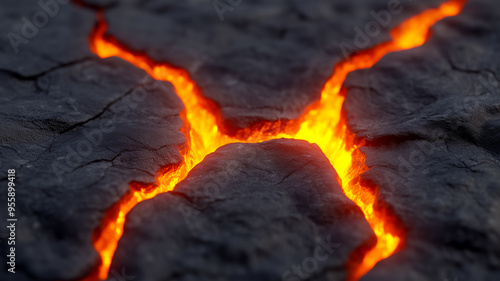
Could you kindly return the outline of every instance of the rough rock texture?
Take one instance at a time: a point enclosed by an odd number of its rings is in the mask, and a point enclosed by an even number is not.
[[[143,281],[164,280],[282,280],[297,280],[292,266],[305,264],[301,271],[310,280],[346,280],[347,262],[354,250],[374,246],[375,237],[359,208],[344,195],[337,181],[334,169],[318,147],[303,141],[289,140],[275,140],[258,144],[230,144],[219,149],[191,171],[187,178],[171,193],[162,194],[151,200],[140,204],[128,215],[123,236],[119,244],[110,272],[125,272]],[[318,246],[321,260],[311,261]],[[316,239],[330,245],[326,251]]]
[[[472,0],[465,7],[462,14],[444,21],[435,26],[433,35],[425,45],[419,48],[389,55],[371,69],[357,72],[349,76],[345,86],[349,89],[345,106],[350,126],[358,136],[366,138],[371,147],[365,149],[369,170],[364,176],[365,180],[375,182],[380,188],[380,197],[392,206],[408,231],[404,249],[376,266],[363,280],[500,280],[500,111],[500,59],[498,55],[500,43],[500,5],[498,1]]]
[[[155,173],[162,167],[183,161],[178,151],[185,140],[179,129],[182,125],[179,114],[183,107],[169,83],[152,81],[144,72],[121,60],[113,58],[104,60],[89,60],[66,67],[60,67],[33,79],[20,79],[9,73],[0,73],[0,122],[2,126],[0,133],[0,202],[7,207],[7,169],[16,169],[16,206],[17,228],[16,257],[16,275],[7,272],[5,259],[8,254],[2,240],[0,280],[72,280],[87,273],[99,258],[92,245],[92,233],[101,222],[104,212],[124,194],[130,181],[153,182]],[[2,208],[0,219],[5,223],[8,213]]]
[[[95,11],[69,3],[43,7],[33,0],[18,0],[1,3],[0,17],[0,206],[7,206],[6,170],[16,168],[17,263],[15,276],[6,272],[6,227],[1,227],[0,280],[74,280],[87,274],[98,258],[91,244],[93,230],[100,224],[104,212],[124,194],[130,181],[151,182],[159,168],[181,162],[178,148],[186,142],[180,131],[182,105],[168,83],[151,84],[142,71],[118,59],[97,60],[89,50],[88,38],[96,22]],[[349,90],[345,106],[350,128],[369,143],[365,150],[369,169],[362,178],[379,186],[381,199],[390,204],[408,231],[403,250],[379,264],[362,280],[497,280],[500,275],[500,66],[499,55],[500,5],[494,0],[470,0],[461,15],[437,25],[429,42],[419,49],[389,55],[373,68],[352,74],[345,85]],[[112,269],[137,276],[135,280],[161,280],[166,276],[176,280],[230,279],[245,280],[279,279],[296,265],[309,265],[319,238],[340,244],[310,277],[314,280],[345,279],[346,268],[353,265],[363,250],[374,242],[373,235],[358,210],[339,190],[333,170],[317,148],[300,142],[274,141],[255,145],[228,145],[209,157],[173,192],[143,203],[131,212]],[[220,105],[227,128],[238,129],[260,121],[296,118],[308,104],[319,98],[319,93],[334,64],[344,57],[339,43],[354,45],[356,26],[363,30],[372,19],[370,12],[386,9],[388,0],[244,1],[220,20],[211,0],[168,1],[164,0],[80,0],[95,7],[104,7],[110,34],[131,49],[144,53],[156,60],[186,68],[208,98]],[[392,17],[387,27],[361,48],[366,48],[387,39],[387,31],[407,17],[443,1],[402,1],[404,11]],[[2,209],[0,221],[6,222],[7,213]]]
[[[331,73],[333,65],[345,57],[340,46],[342,42],[362,50],[387,39],[388,31],[403,20],[429,7],[437,6],[441,1],[436,0],[414,1],[402,1],[397,13],[390,15],[390,19],[379,32],[367,37],[368,41],[355,45],[356,27],[364,31],[367,24],[375,18],[370,14],[388,9],[388,0],[364,1],[325,0],[315,1],[289,0],[269,1],[245,1],[223,14],[224,22],[220,19],[214,5],[218,1],[208,0],[191,0],[187,1],[163,0],[146,1],[132,0],[107,8],[105,14],[109,26],[108,33],[130,49],[146,54],[158,62],[164,62],[187,69],[194,80],[201,88],[205,96],[217,103],[221,108],[224,125],[229,131],[250,126],[264,120],[297,119],[308,105],[319,98],[322,87]],[[108,7],[112,1],[92,1],[94,5],[99,2]],[[353,48],[347,48],[345,54],[355,52]]]
[[[95,12],[77,7],[71,3],[61,4],[64,0],[53,1],[47,0],[40,1],[48,5],[38,5],[39,1],[29,0],[18,0],[14,1],[3,1],[0,10],[0,38],[0,70],[10,72],[24,77],[39,75],[59,66],[79,61],[92,56],[88,42],[88,37],[95,24]]]

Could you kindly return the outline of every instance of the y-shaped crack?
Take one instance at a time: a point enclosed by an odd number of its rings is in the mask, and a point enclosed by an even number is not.
[[[102,17],[91,39],[93,51],[101,58],[117,56],[143,69],[156,79],[171,82],[186,108],[182,115],[185,125],[184,131],[188,144],[187,150],[183,151],[184,161],[181,165],[157,176],[156,185],[139,187],[135,184],[126,195],[108,212],[98,232],[94,246],[101,256],[101,260],[97,270],[84,280],[106,279],[112,258],[122,234],[126,214],[138,203],[175,188],[176,184],[185,178],[188,172],[207,155],[223,145],[234,142],[253,143],[282,137],[305,140],[318,145],[328,158],[340,177],[341,185],[346,196],[359,206],[378,239],[376,246],[367,253],[359,266],[350,275],[350,279],[358,279],[371,269],[377,262],[393,254],[404,237],[404,231],[393,213],[382,207],[375,207],[377,200],[373,188],[363,187],[359,180],[359,175],[368,169],[365,164],[365,157],[358,149],[365,144],[363,140],[356,140],[354,136],[348,129],[342,111],[342,107],[345,97],[341,92],[342,85],[348,73],[359,69],[370,68],[387,53],[415,48],[425,43],[430,27],[443,18],[458,14],[467,0],[449,0],[437,8],[428,10],[405,21],[391,31],[392,40],[378,45],[371,49],[351,55],[348,59],[335,65],[333,74],[326,83],[321,94],[321,100],[310,106],[300,118],[287,123],[281,131],[271,130],[276,127],[270,122],[261,126],[260,130],[246,129],[235,137],[224,135],[219,129],[218,112],[206,107],[206,102],[199,89],[185,70],[173,67],[165,63],[157,63],[150,58],[132,51],[123,46],[114,39],[105,36],[107,27]]]

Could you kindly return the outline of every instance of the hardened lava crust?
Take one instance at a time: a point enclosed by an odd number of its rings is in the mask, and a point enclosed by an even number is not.
[[[376,238],[357,206],[344,195],[337,181],[334,169],[318,147],[305,141],[280,139],[254,144],[228,144],[206,157],[204,161],[190,172],[189,176],[171,192],[158,195],[146,204],[140,204],[129,215],[110,272],[119,272],[124,267],[140,280],[232,280],[269,280],[304,278],[311,280],[345,280],[349,271],[344,268],[354,267],[355,263],[345,265],[348,259],[360,261],[365,252],[375,244]],[[318,268],[313,272],[306,268],[294,273],[294,265],[302,265],[305,260]],[[350,257],[357,249],[356,257]]]
[[[106,37],[135,53],[186,70],[205,98],[213,102],[220,117],[220,129],[229,134],[269,121],[298,119],[309,106],[319,100],[326,80],[332,75],[334,65],[353,54],[389,40],[390,30],[413,15],[438,6],[445,1],[400,1],[401,10],[392,16],[374,37],[366,35],[366,26],[394,0],[243,1],[221,16],[214,7],[216,1],[118,0],[45,1],[59,4],[49,13],[35,1],[21,0],[0,3],[0,221],[7,221],[7,170],[16,169],[16,274],[7,272],[8,230],[0,226],[0,280],[28,281],[81,280],[94,272],[101,259],[93,244],[106,213],[130,191],[130,182],[154,183],[160,173],[182,165],[184,152],[189,149],[183,103],[170,83],[152,79],[145,71],[117,57],[102,59],[95,55],[89,41],[101,17],[107,24]],[[354,140],[363,140],[367,170],[359,176],[363,186],[375,189],[377,201],[397,217],[398,226],[405,235],[396,252],[380,262],[360,279],[364,281],[393,280],[497,280],[500,275],[500,14],[500,2],[493,0],[469,0],[461,13],[436,24],[424,46],[386,55],[375,66],[349,74],[344,85],[345,101],[342,112]],[[208,155],[173,191],[140,203],[128,214],[110,269],[109,280],[119,280],[120,275],[142,281],[169,280],[346,280],[377,240],[359,208],[343,194],[336,171],[317,146],[300,140],[277,139],[255,144],[229,144]],[[47,21],[42,27],[33,26],[35,20],[45,12]],[[304,272],[304,266],[317,264],[316,269]],[[356,43],[360,29],[366,39]],[[301,265],[302,275],[294,270]]]
[[[390,1],[380,0],[332,1],[328,0],[310,1],[290,0],[268,1],[244,1],[232,11],[223,13],[223,22],[216,14],[212,0],[194,1],[148,1],[134,0],[125,2],[104,1],[108,7],[103,11],[108,27],[107,34],[132,50],[146,54],[155,61],[168,63],[187,70],[196,84],[203,90],[203,94],[218,105],[223,120],[222,124],[229,132],[254,125],[261,121],[273,121],[299,118],[306,106],[319,99],[321,90],[326,80],[331,74],[333,65],[355,51],[366,49],[388,39],[389,31],[403,20],[428,8],[436,6],[443,1],[428,0],[422,1],[404,1],[396,13],[389,13],[390,18],[374,37],[368,36],[355,45],[356,27],[365,32],[367,23],[374,20],[372,13],[382,10],[387,11]],[[355,48],[344,47],[345,52],[339,47],[342,42]]]
[[[366,181],[375,183],[380,189],[379,197],[393,207],[407,230],[405,249],[382,261],[361,280],[497,280],[500,274],[500,59],[498,55],[500,35],[500,4],[494,1],[475,0],[467,2],[461,15],[444,20],[433,28],[433,35],[423,47],[388,55],[372,68],[351,74],[344,85],[348,90],[345,106],[351,130],[369,143],[364,149],[369,169],[362,177]]]

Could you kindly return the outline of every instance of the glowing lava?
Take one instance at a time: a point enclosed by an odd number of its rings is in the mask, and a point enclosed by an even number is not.
[[[364,141],[355,141],[354,136],[350,133],[342,116],[342,107],[345,97],[341,93],[341,87],[348,73],[359,69],[370,68],[387,53],[418,47],[426,41],[430,27],[443,18],[458,14],[466,0],[451,0],[434,9],[430,9],[407,20],[391,31],[392,40],[365,51],[352,55],[348,60],[338,63],[334,68],[334,72],[323,88],[320,101],[310,106],[299,120],[276,124],[263,124],[257,129],[247,129],[233,137],[223,134],[218,126],[218,114],[214,105],[202,97],[201,93],[186,71],[161,63],[157,63],[145,56],[128,50],[113,39],[105,36],[107,27],[102,17],[91,39],[92,50],[101,58],[117,56],[144,70],[155,79],[171,82],[186,108],[182,114],[185,126],[184,131],[187,141],[187,146],[183,151],[184,161],[181,165],[159,173],[156,179],[156,184],[148,186],[135,183],[131,183],[129,192],[108,211],[100,228],[95,232],[94,246],[101,258],[98,269],[84,280],[106,280],[112,258],[122,234],[126,215],[135,205],[160,193],[172,191],[177,183],[184,179],[192,168],[203,160],[205,156],[226,144],[234,142],[258,142],[281,137],[305,140],[317,144],[328,158],[342,180],[341,184],[345,194],[362,209],[365,217],[377,236],[377,244],[365,256],[361,264],[352,270],[350,279],[358,279],[371,269],[377,262],[391,255],[399,245],[404,234],[391,211],[374,207],[377,198],[374,189],[361,186],[358,179],[359,175],[366,170],[364,155],[358,150]]]

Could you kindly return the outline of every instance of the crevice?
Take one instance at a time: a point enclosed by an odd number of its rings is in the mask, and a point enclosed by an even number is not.
[[[95,59],[94,55],[91,57],[87,57],[66,63],[61,63],[58,65],[41,72],[34,75],[23,75],[17,72],[11,70],[1,69],[0,70],[0,74],[3,73],[11,76],[17,79],[24,81],[33,80],[33,81],[49,73],[59,69],[62,68],[71,66],[76,65],[83,62]]]

